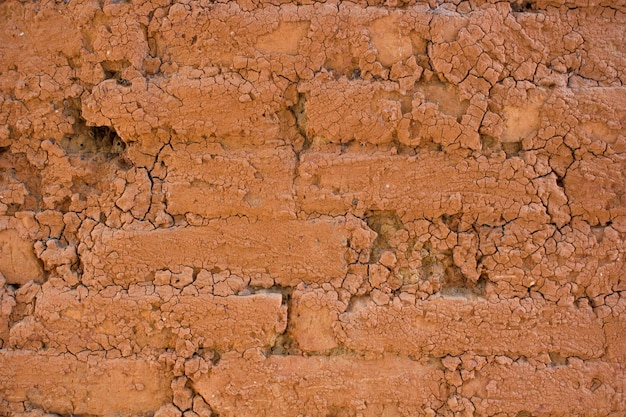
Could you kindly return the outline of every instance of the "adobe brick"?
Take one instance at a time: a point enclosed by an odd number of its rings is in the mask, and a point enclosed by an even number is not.
[[[295,218],[295,208],[293,181],[295,162],[295,155],[291,147],[244,149],[225,151],[219,146],[215,147],[196,146],[192,148],[182,147],[161,155],[168,171],[162,187],[166,197],[167,212],[173,215],[184,215],[191,213],[207,218],[224,217],[240,215],[251,217],[268,218]]]
[[[215,413],[227,417],[242,417],[263,415],[282,416],[305,415],[331,415],[342,410],[357,410],[365,417],[385,415],[410,415],[423,414],[428,407],[436,408],[441,405],[443,372],[435,366],[416,362],[407,358],[395,357],[367,360],[348,355],[336,356],[273,356],[267,357],[255,352],[249,352],[243,357],[231,353],[223,355],[218,365],[214,367],[209,375],[205,375],[194,381],[194,388],[208,401]]]
[[[171,399],[170,382],[173,373],[164,366],[151,359],[105,359],[98,355],[91,356],[85,361],[80,361],[71,354],[51,355],[46,352],[17,351],[0,350],[0,397],[12,402],[28,402],[49,412],[65,415],[75,414],[132,416],[152,413]]]
[[[582,358],[597,358],[603,356],[606,341],[601,320],[596,317],[591,308],[581,309],[574,306],[557,306],[553,303],[514,299],[502,300],[496,303],[481,299],[474,300],[459,298],[441,298],[419,301],[414,305],[394,306],[378,306],[369,298],[358,299],[346,313],[339,315],[343,337],[339,338],[348,348],[363,352],[394,352],[407,355],[433,355],[439,357],[447,355],[458,355],[469,350],[480,355],[535,356],[543,353],[556,352],[563,356],[576,356]]]
[[[282,305],[282,295],[275,293],[261,293],[242,296],[233,295],[225,297],[204,293],[193,295],[184,295],[168,286],[160,287],[135,287],[128,291],[113,287],[113,291],[91,292],[83,297],[76,289],[45,287],[37,299],[33,319],[17,324],[11,335],[11,343],[15,346],[27,346],[38,340],[51,349],[76,353],[86,350],[92,351],[117,349],[125,356],[140,352],[145,348],[157,349],[174,348],[183,337],[189,337],[197,347],[221,350],[241,350],[253,347],[269,347],[286,326],[286,306]]]
[[[246,278],[267,276],[277,284],[287,286],[303,282],[325,282],[345,276],[348,262],[349,240],[353,232],[344,217],[330,218],[303,221],[295,220],[271,220],[251,222],[244,218],[233,217],[226,220],[215,220],[204,226],[176,227],[143,231],[118,230],[99,225],[91,232],[94,242],[91,248],[79,247],[85,268],[83,282],[89,285],[107,285],[114,284],[126,286],[132,283],[151,281],[155,271],[168,270],[178,273],[184,267],[227,270],[231,273]]]

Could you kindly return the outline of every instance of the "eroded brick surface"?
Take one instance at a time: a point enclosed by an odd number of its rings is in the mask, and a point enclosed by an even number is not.
[[[80,290],[62,292],[55,288],[45,288],[37,295],[35,313],[12,327],[10,342],[12,346],[37,348],[43,345],[57,349],[65,349],[75,354],[86,350],[97,351],[114,351],[117,356],[126,356],[153,348],[157,350],[168,348],[176,348],[188,343],[196,349],[241,350],[252,347],[270,347],[286,325],[286,307],[281,305],[282,298],[280,294],[264,293],[242,296],[228,295],[234,291],[228,285],[228,280],[215,284],[209,277],[204,283],[202,273],[196,286],[186,284],[181,292],[180,278],[168,276],[173,285],[133,287],[126,291],[118,287],[107,287],[102,291],[91,294]]]
[[[341,314],[339,326],[345,345],[359,351],[393,351],[415,356],[433,355],[439,357],[447,355],[459,356],[468,351],[483,355],[496,351],[511,357],[526,356],[530,357],[557,352],[565,357],[594,358],[602,356],[605,344],[602,320],[597,319],[590,308],[581,309],[573,306],[559,307],[541,300],[515,299],[494,303],[482,300],[476,301],[454,298],[445,298],[427,302],[417,301],[415,305],[404,303],[381,307],[371,300],[359,300],[345,313]],[[578,338],[582,334],[586,334],[585,338]]]
[[[241,277],[246,283],[272,281],[279,285],[293,285],[299,282],[319,282],[327,279],[340,278],[345,275],[351,250],[349,240],[351,233],[344,217],[303,221],[296,220],[251,222],[245,219],[235,217],[228,220],[217,220],[204,225],[133,231],[119,230],[96,226],[91,232],[94,246],[79,251],[86,261],[84,279],[87,284],[92,285],[116,283],[125,286],[130,283],[151,281],[161,270],[181,274],[185,268],[208,271],[218,274],[224,271]]]
[[[30,2],[5,1],[0,4],[0,249],[0,415],[11,417],[48,417],[52,415],[191,417],[286,415],[327,416],[618,416],[625,413],[626,249],[626,55],[624,49],[625,1],[368,0],[295,2],[258,0],[164,2],[71,0]]]
[[[437,399],[441,394],[444,373],[435,366],[413,362],[406,358],[388,358],[368,361],[348,356],[316,357],[276,356],[266,358],[256,352],[245,356],[225,355],[209,376],[194,381],[194,386],[202,396],[211,397],[214,410],[224,416],[253,416],[260,412],[266,415],[288,416],[298,413],[351,415],[355,410],[367,415],[424,413]],[[224,390],[220,387],[233,387],[229,390]],[[309,398],[304,403],[301,398]]]
[[[26,402],[50,412],[63,415],[82,414],[111,415],[115,414],[140,415],[156,409],[168,400],[171,372],[154,361],[142,359],[107,359],[100,356],[83,355],[79,358],[69,354],[50,354],[53,352],[30,352],[17,350],[0,352],[0,362],[3,370],[0,379],[0,393],[4,403],[0,406],[3,413],[12,410],[6,407],[6,402]]]
[[[205,146],[191,145],[184,147],[177,147],[170,152],[163,152],[161,157],[167,173],[164,179],[163,188],[167,210],[171,215],[186,215],[203,217],[227,217],[237,215],[269,219],[283,218],[287,219],[296,217],[295,196],[293,181],[296,159],[292,148],[285,146],[274,148],[247,148],[229,151],[216,144]]]
[[[481,415],[493,415],[498,413],[513,414],[521,409],[526,410],[533,415],[545,415],[576,414],[594,416],[610,415],[613,411],[622,407],[623,383],[624,366],[616,364],[610,365],[605,363],[593,361],[586,363],[578,359],[572,359],[564,363],[551,365],[533,364],[526,362],[514,362],[504,357],[496,357],[494,362],[489,363],[474,372],[475,381],[462,384],[459,391],[462,396],[469,397],[475,408],[474,413]],[[474,391],[474,386],[482,386],[485,391],[481,393]],[[455,399],[454,403],[463,402]]]

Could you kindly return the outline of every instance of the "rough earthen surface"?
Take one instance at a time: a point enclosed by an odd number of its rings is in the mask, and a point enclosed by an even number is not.
[[[391,416],[625,416],[626,407],[626,3],[622,0],[345,0],[218,0],[113,0],[9,1],[0,2],[0,415],[12,417],[93,416],[213,417],[274,416],[357,417]]]

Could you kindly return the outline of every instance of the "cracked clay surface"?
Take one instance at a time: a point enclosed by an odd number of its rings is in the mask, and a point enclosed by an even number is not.
[[[414,417],[472,417],[625,416],[626,410],[626,1],[622,0],[216,0],[43,0],[31,2],[8,0],[0,3],[0,415],[9,417],[132,416],[169,417]]]

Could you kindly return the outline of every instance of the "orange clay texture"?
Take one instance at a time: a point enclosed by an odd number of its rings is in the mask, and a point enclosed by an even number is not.
[[[0,417],[102,416],[209,417],[469,417],[626,416],[626,0],[214,0],[9,0],[0,2]]]

